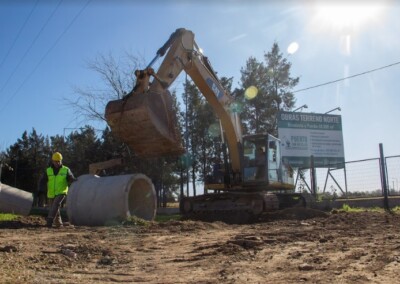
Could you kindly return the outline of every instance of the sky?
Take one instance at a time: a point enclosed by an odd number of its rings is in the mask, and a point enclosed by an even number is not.
[[[263,55],[277,42],[283,54],[292,63],[291,76],[301,78],[295,89],[296,108],[306,104],[308,108],[299,110],[305,112],[324,113],[340,106],[341,111],[336,110],[331,113],[342,116],[346,161],[379,157],[379,143],[383,144],[385,156],[399,155],[400,127],[398,123],[400,100],[400,36],[400,5],[393,1],[329,1],[291,1],[287,0],[277,1],[206,0],[200,1],[171,0],[159,1],[33,0],[1,0],[0,5],[0,148],[0,152],[15,143],[26,130],[29,134],[34,128],[38,133],[46,136],[63,135],[85,124],[65,102],[65,98],[76,99],[75,87],[84,88],[102,86],[102,82],[94,71],[87,68],[87,63],[100,55],[112,54],[116,58],[122,58],[127,51],[144,59],[147,63],[152,60],[156,52],[176,29],[183,27],[194,32],[196,41],[220,76],[234,77],[234,87],[240,84],[240,70],[251,56],[263,62]],[[97,129],[104,129],[105,124],[91,124]],[[344,80],[338,80],[355,75],[360,75]]]

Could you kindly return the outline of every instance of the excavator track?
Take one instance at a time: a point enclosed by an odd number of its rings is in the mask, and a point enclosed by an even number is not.
[[[306,202],[304,198],[301,194],[295,193],[290,194],[286,193],[256,192],[251,193],[241,192],[228,192],[230,193],[208,194],[199,196],[183,198],[180,203],[180,211],[184,219],[200,220],[208,222],[217,221],[233,224],[245,224],[255,222],[265,213],[272,212],[287,208],[300,207],[306,207]]]
[[[177,129],[176,118],[173,108],[172,98],[168,91],[161,93],[150,92],[142,93],[132,93],[123,99],[111,101],[106,105],[105,117],[114,135],[129,146],[134,151],[136,155],[146,158],[156,157],[170,155],[179,155],[184,153],[180,135]]]

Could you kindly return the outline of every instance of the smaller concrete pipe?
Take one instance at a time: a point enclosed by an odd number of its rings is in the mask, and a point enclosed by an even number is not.
[[[26,216],[30,213],[33,203],[33,197],[32,193],[25,191],[0,183],[0,213],[8,213]]]
[[[68,217],[70,222],[75,225],[97,226],[117,224],[127,219],[132,216],[135,216],[147,220],[154,220],[157,206],[154,186],[149,178],[142,174],[132,174],[130,175],[121,175],[117,176],[101,177],[93,175],[82,175],[71,186],[68,193],[66,205]]]

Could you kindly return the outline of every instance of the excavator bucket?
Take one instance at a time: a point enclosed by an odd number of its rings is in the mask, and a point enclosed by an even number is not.
[[[132,93],[125,98],[118,100],[111,101],[106,105],[105,117],[107,122],[110,127],[113,134],[123,142],[127,144],[138,156],[146,158],[171,155],[180,155],[185,152],[177,125],[176,115],[173,109],[172,99],[170,94],[167,90],[162,93],[149,92],[143,93]]]

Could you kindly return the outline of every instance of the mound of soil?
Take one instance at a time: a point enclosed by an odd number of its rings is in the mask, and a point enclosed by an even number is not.
[[[0,280],[6,283],[75,283],[141,282],[156,283],[296,283],[300,282],[317,283],[396,283],[400,266],[400,217],[394,214],[371,212],[329,214],[325,212],[301,208],[292,208],[268,214],[253,224],[233,225],[221,222],[181,221],[171,221],[163,223],[150,222],[142,226],[124,225],[109,227],[67,227],[59,229],[47,229],[43,217],[22,217],[15,221],[0,222]]]

